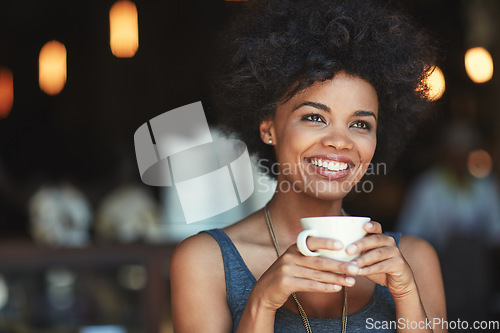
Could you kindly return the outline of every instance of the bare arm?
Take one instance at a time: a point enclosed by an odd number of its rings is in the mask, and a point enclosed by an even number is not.
[[[433,332],[447,332],[446,328],[441,325],[446,318],[446,309],[444,289],[442,279],[439,261],[436,253],[430,244],[421,239],[413,237],[406,236],[401,239],[401,252],[412,269],[415,282],[415,288],[406,296],[395,300],[398,317],[410,319],[414,316],[416,321],[425,315],[428,321],[432,323]],[[417,313],[421,315],[416,317]]]
[[[438,320],[442,321],[446,319],[444,292],[439,263],[434,249],[426,242],[420,239],[412,237],[402,237],[399,249],[392,237],[382,234],[382,229],[380,223],[372,222],[365,225],[366,229],[370,234],[347,248],[346,251],[351,254],[362,253],[354,262],[361,268],[358,274],[365,276],[374,282],[387,287],[392,295],[395,305],[398,328],[398,332],[446,332],[441,325],[428,325],[429,321],[433,323]]]
[[[176,249],[172,257],[170,268],[172,301],[174,329],[175,333],[194,332],[205,332],[209,333],[232,332],[232,319],[226,300],[225,277],[221,251],[216,241],[209,234],[198,234],[183,241]]]

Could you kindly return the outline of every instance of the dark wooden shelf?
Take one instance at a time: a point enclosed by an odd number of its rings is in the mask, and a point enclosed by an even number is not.
[[[20,272],[25,273],[36,270],[49,268],[55,266],[64,266],[70,268],[91,268],[96,269],[122,265],[136,264],[143,265],[147,272],[148,280],[142,295],[142,309],[144,326],[144,332],[151,333],[156,333],[160,331],[161,322],[168,310],[168,277],[165,273],[176,244],[161,244],[157,245],[135,244],[96,244],[81,248],[51,247],[38,245],[26,240],[0,242],[0,270],[4,272]]]

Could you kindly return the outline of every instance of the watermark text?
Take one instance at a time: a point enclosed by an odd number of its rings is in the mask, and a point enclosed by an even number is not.
[[[388,321],[378,321],[368,317],[366,320],[365,326],[367,330],[396,330],[400,329],[421,330],[433,330],[437,329],[456,330],[500,330],[500,321],[478,321],[470,322],[458,319],[456,320],[446,320],[442,318],[436,318],[419,321],[414,321],[403,318],[399,318],[398,320]]]

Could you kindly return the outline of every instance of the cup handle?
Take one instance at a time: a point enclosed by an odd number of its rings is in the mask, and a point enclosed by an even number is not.
[[[297,240],[297,246],[300,252],[305,256],[317,256],[321,255],[317,252],[310,251],[310,250],[307,246],[306,239],[307,241],[307,237],[311,236],[317,236],[317,232],[315,230],[311,229],[307,229],[305,230],[304,230],[298,235]]]

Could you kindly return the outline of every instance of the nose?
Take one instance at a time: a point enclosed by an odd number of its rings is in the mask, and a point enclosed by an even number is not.
[[[329,128],[324,134],[320,142],[325,146],[333,147],[337,150],[350,150],[353,148],[354,144],[349,132],[347,129],[335,128]]]

